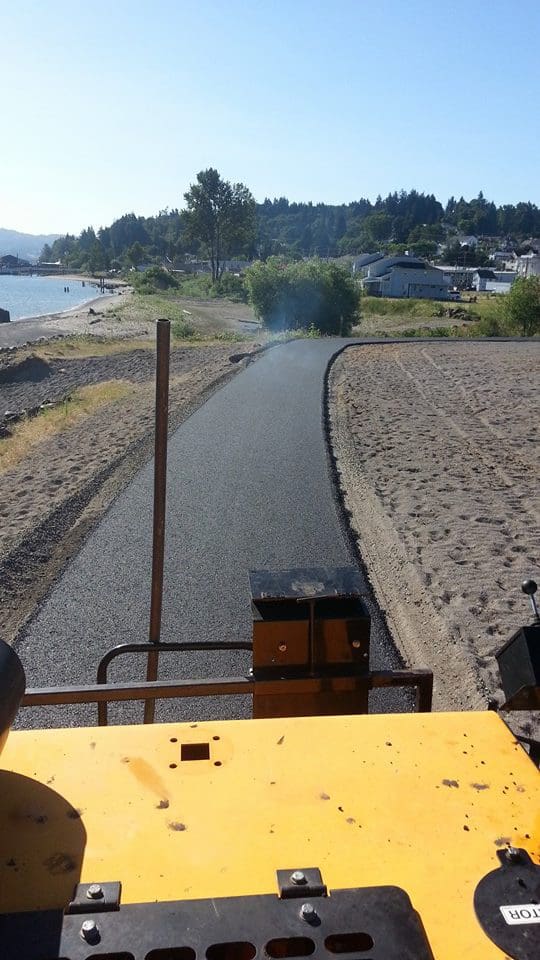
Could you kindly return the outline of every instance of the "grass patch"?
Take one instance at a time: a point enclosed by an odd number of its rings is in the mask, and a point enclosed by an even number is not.
[[[500,330],[504,324],[504,296],[492,296],[480,293],[476,295],[476,302],[469,302],[468,295],[461,301],[439,301],[422,299],[362,297],[361,304],[362,323],[353,331],[359,335],[385,336],[394,334],[402,336],[409,335],[409,331],[413,329],[418,330],[417,336],[430,336],[427,331],[431,328],[440,330],[451,329],[467,324],[483,324],[480,330]],[[475,336],[497,335],[497,333],[480,332],[476,331]]]
[[[251,341],[254,337],[247,334],[243,334],[227,329],[204,333],[201,329],[196,327],[191,321],[183,318],[173,323],[171,329],[173,340],[199,344],[200,345],[210,345],[217,342],[233,342],[231,343]]]
[[[361,300],[361,312],[363,316],[392,317],[433,317],[437,305],[448,306],[448,302],[409,298],[391,298],[363,296]]]
[[[59,359],[69,359],[97,357],[126,352],[128,350],[155,349],[155,345],[150,339],[135,339],[98,337],[91,335],[81,334],[44,344],[38,344],[32,345],[32,349],[27,351],[27,355],[38,356],[46,360]],[[26,354],[21,354],[21,358]]]
[[[4,473],[25,459],[37,445],[67,430],[95,412],[100,407],[131,395],[137,390],[134,385],[121,380],[113,380],[83,387],[72,394],[70,399],[42,411],[36,416],[15,424],[12,429],[12,436],[0,440],[0,473]]]
[[[136,293],[122,302],[110,307],[105,314],[107,319],[117,320],[120,324],[126,321],[154,323],[156,319],[168,319],[173,322],[182,318],[182,308],[178,301],[178,290],[174,290],[153,294],[146,294]]]
[[[322,333],[312,324],[308,329],[300,329],[286,330],[268,334],[268,341],[273,343],[286,342],[299,339],[316,339],[327,335]],[[327,336],[335,336],[335,334],[330,334]]]

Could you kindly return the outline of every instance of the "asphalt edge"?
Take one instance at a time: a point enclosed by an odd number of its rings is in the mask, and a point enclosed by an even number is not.
[[[52,513],[3,559],[0,565],[0,583],[14,577],[21,565],[32,563],[38,570],[41,564],[39,546],[41,538],[49,536],[53,545],[58,528],[68,531],[81,527],[81,535],[76,542],[54,566],[49,577],[44,577],[43,588],[39,593],[31,611],[15,629],[9,642],[16,650],[25,640],[29,629],[69,564],[78,554],[95,528],[107,515],[118,498],[140,470],[149,464],[154,456],[154,431],[152,427],[145,435],[136,439],[121,456],[105,466],[86,486],[57,507]],[[190,418],[216,392],[242,370],[242,364],[231,360],[231,366],[183,408],[170,415],[168,429],[169,435]],[[107,500],[104,509],[99,510],[85,523],[84,513],[105,490],[107,483],[112,484],[112,490],[106,494]]]
[[[369,599],[370,615],[375,614],[385,643],[392,652],[396,662],[394,667],[405,668],[407,664],[395,642],[389,627],[384,609],[378,603],[368,570],[361,553],[356,535],[352,525],[352,514],[346,506],[338,463],[332,443],[332,436],[330,406],[330,378],[334,364],[344,352],[352,347],[361,347],[368,344],[359,341],[343,344],[329,359],[324,376],[322,396],[322,428],[330,477],[331,489],[339,525],[352,557],[356,563],[369,589]]]

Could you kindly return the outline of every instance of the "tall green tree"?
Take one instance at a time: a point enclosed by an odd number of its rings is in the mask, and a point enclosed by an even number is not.
[[[248,252],[253,246],[256,234],[256,210],[255,201],[249,189],[241,183],[233,184],[223,180],[216,169],[209,168],[197,174],[197,181],[184,196],[187,204],[187,228],[189,236],[200,243],[210,260],[213,282],[219,281],[223,271],[223,261],[230,256]]]

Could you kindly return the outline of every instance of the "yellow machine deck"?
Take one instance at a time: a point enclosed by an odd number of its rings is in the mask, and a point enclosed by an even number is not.
[[[0,956],[171,960],[270,957],[416,958],[495,960],[506,955],[486,936],[475,911],[475,891],[484,876],[501,868],[498,853],[514,868],[503,903],[494,903],[494,916],[505,924],[500,907],[521,909],[539,894],[528,887],[527,863],[512,848],[540,857],[540,810],[537,772],[519,744],[494,712],[233,721],[12,733],[3,754],[0,778],[0,905]],[[119,882],[122,890],[112,909],[101,912],[102,900],[82,896],[82,911],[64,913],[79,884],[105,886]],[[328,894],[312,893],[309,884],[296,884],[299,898],[279,897],[278,870],[290,875],[317,869]],[[510,940],[527,929],[538,945],[540,924],[506,925]],[[80,932],[85,921],[95,921],[95,942],[86,941]],[[339,909],[339,891],[351,889],[344,911]]]

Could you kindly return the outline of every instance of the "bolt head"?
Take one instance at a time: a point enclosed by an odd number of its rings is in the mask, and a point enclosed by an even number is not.
[[[278,650],[281,652],[286,652],[287,648],[287,646],[285,643],[281,643],[280,645],[279,643]]]
[[[88,899],[99,899],[103,897],[103,890],[99,884],[91,884],[88,888],[86,895]]]
[[[94,920],[84,920],[81,926],[80,935],[86,941],[90,943],[95,943],[99,941],[100,937],[99,928]]]
[[[299,885],[300,884],[304,884],[307,882],[305,874],[301,871],[297,870],[291,874],[291,881],[295,884]]]
[[[314,906],[310,903],[304,903],[301,907],[300,914],[303,919],[308,922],[313,922],[317,918],[317,914]]]
[[[360,648],[361,644],[359,640],[353,640],[352,643],[352,647],[356,649]]]

